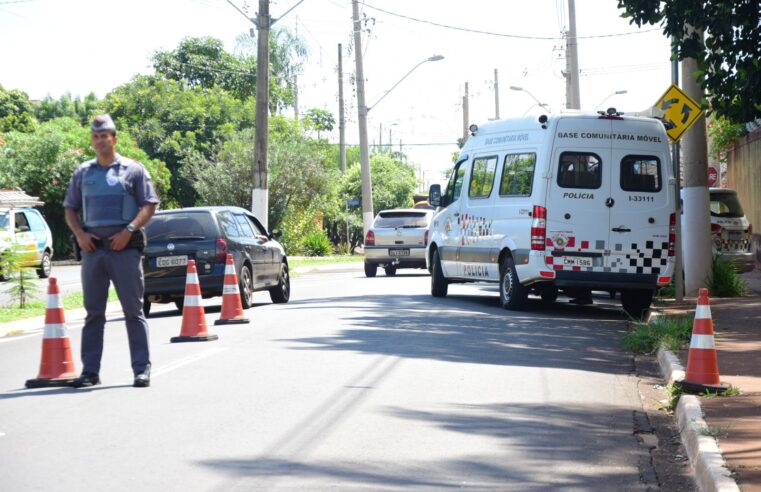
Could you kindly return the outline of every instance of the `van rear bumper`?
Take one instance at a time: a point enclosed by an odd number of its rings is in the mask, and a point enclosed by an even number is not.
[[[595,290],[620,289],[650,289],[654,290],[657,287],[658,275],[651,274],[616,273],[596,272],[556,271],[555,284],[559,287],[586,287]]]

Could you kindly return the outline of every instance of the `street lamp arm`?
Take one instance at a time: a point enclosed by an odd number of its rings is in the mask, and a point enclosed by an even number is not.
[[[600,106],[610,98],[615,95],[620,95],[625,94],[629,91],[627,90],[620,90],[613,92],[608,95],[596,105],[595,104],[594,109],[596,109]]]
[[[515,91],[519,91],[527,93],[536,103],[536,105],[537,105],[543,108],[548,111],[550,111],[550,110],[547,104],[545,103],[540,102],[531,92],[521,87],[515,86],[510,86],[510,89]]]
[[[368,112],[377,105],[404,80],[421,65],[427,62],[438,61],[444,58],[443,56],[439,55],[435,55],[420,62],[414,66],[398,81],[379,98],[375,103],[367,107]]]

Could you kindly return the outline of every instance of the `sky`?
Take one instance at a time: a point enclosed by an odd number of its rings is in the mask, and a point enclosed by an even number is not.
[[[480,124],[496,116],[494,74],[498,74],[499,116],[503,118],[562,111],[565,106],[565,42],[561,35],[569,26],[566,0],[365,0],[360,2],[361,16],[366,20],[362,43],[370,145],[393,143],[394,151],[400,148],[417,167],[426,184],[441,182],[463,130],[463,94],[468,84],[469,123]],[[69,94],[83,96],[93,91],[100,97],[139,74],[153,73],[149,60],[155,51],[175,49],[185,37],[210,36],[222,40],[229,51],[235,49],[235,38],[253,27],[249,20],[225,0],[0,0],[0,86],[23,90],[33,99]],[[589,111],[613,106],[624,112],[637,112],[652,106],[671,84],[670,43],[657,26],[636,27],[623,18],[615,0],[575,0],[581,108]],[[311,108],[329,109],[338,120],[338,44],[342,44],[347,144],[358,144],[356,93],[353,78],[355,69],[351,0],[305,0],[280,19],[299,0],[275,0],[269,5],[276,27],[288,29],[302,37],[310,50],[298,82],[300,114]],[[258,0],[229,0],[254,17]],[[444,57],[441,61],[419,63],[436,54]],[[337,129],[326,136],[333,142],[339,142]]]

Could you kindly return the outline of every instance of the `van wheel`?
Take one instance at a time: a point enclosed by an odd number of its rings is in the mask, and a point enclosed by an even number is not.
[[[653,298],[654,292],[653,290],[641,289],[628,289],[621,291],[621,298],[623,308],[627,314],[636,320],[642,320],[648,313]]]
[[[500,267],[500,304],[504,309],[515,310],[521,310],[526,304],[529,290],[519,282],[515,268],[513,258],[508,256],[503,261]]]
[[[147,296],[144,297],[143,308],[143,312],[145,317],[148,318],[151,310],[151,304],[153,304],[149,301]]]
[[[37,269],[37,273],[40,278],[47,278],[50,276],[52,268],[52,264],[51,260],[50,253],[46,251],[43,255],[41,261],[40,266],[41,267]]]
[[[547,285],[542,287],[540,294],[541,296],[542,302],[547,303],[552,303],[556,301],[558,296],[558,288],[554,285]]]
[[[385,267],[384,270],[386,276],[395,276],[397,271],[397,268],[392,266],[388,267]]]
[[[366,277],[371,278],[375,277],[377,273],[377,268],[378,268],[376,264],[371,264],[365,261],[364,266],[364,270]]]
[[[433,297],[446,297],[448,290],[448,280],[444,277],[438,250],[435,250],[433,254],[432,263],[431,286],[431,293]]]

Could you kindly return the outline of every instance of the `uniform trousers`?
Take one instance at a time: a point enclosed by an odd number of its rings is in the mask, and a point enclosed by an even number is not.
[[[87,313],[83,330],[81,352],[84,372],[99,374],[103,347],[103,340],[106,318],[105,314],[110,282],[113,283],[122,307],[126,324],[133,372],[137,374],[150,369],[150,358],[148,340],[148,327],[143,311],[144,283],[141,252],[134,248],[117,251],[112,251],[107,247],[100,247],[93,252],[82,252],[82,264],[81,273],[83,289],[84,305]]]

